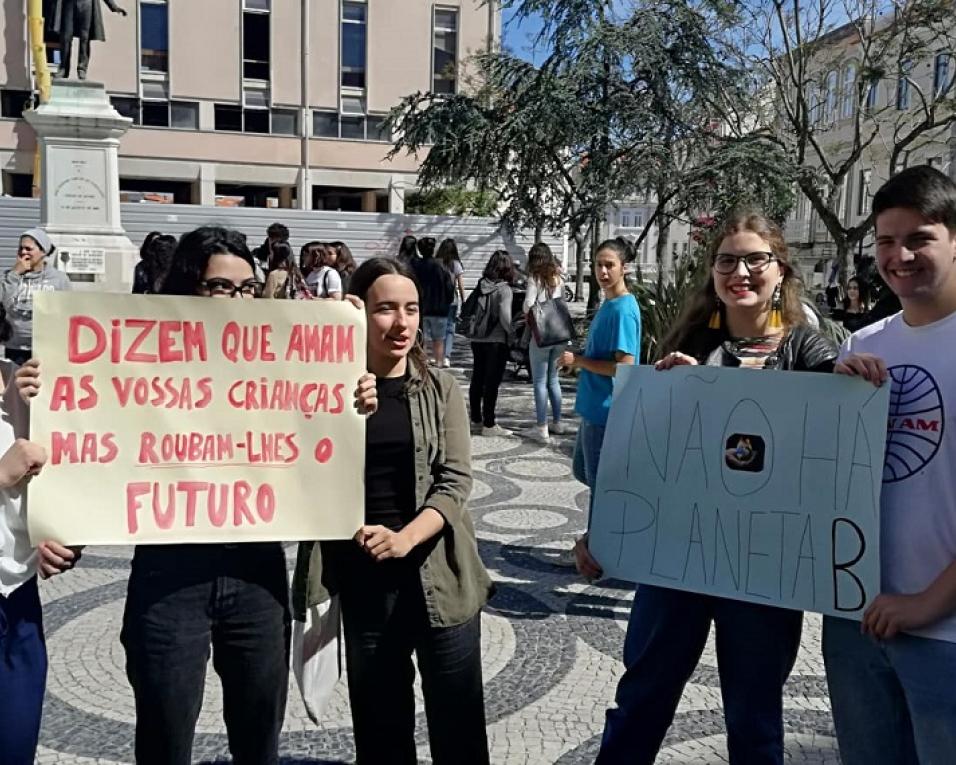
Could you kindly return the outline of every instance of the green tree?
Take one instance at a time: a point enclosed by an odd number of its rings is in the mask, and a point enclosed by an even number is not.
[[[611,202],[650,192],[656,193],[662,220],[688,213],[695,206],[723,200],[716,168],[733,171],[735,189],[753,192],[786,174],[766,171],[778,153],[764,139],[724,134],[711,126],[715,100],[734,101],[748,94],[744,73],[727,65],[722,51],[712,44],[713,29],[732,20],[723,7],[708,3],[696,5],[670,0],[637,4],[623,12],[613,0],[510,0],[518,15],[540,14],[544,21],[542,40],[552,52],[539,68],[504,50],[480,54],[473,60],[475,75],[468,91],[450,96],[418,92],[407,97],[389,115],[389,125],[398,137],[392,152],[424,153],[419,178],[423,191],[462,184],[497,193],[501,218],[509,226],[568,231],[577,246],[579,293],[589,232],[595,234]],[[744,183],[739,177],[759,167]]]
[[[493,192],[467,189],[461,186],[454,186],[411,192],[405,197],[405,211],[414,214],[491,217],[495,215],[497,210],[497,195]]]
[[[941,154],[956,118],[952,52],[956,49],[956,27],[953,23],[953,4],[947,0],[822,0],[812,3],[789,0],[742,0],[737,7],[741,24],[722,30],[725,49],[734,60],[753,74],[755,133],[765,136],[783,152],[797,186],[827,230],[845,271],[851,256],[873,225],[869,210],[857,217],[846,203],[846,195],[868,191],[854,183],[864,168],[873,168],[872,184],[889,177],[906,164],[908,154],[938,142]],[[867,200],[857,198],[853,207],[866,205]]]

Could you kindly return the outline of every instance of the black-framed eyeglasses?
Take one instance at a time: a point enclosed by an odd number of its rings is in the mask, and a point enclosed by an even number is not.
[[[211,296],[232,298],[238,295],[245,298],[256,298],[261,296],[265,285],[260,281],[253,279],[246,280],[239,284],[224,278],[214,278],[199,282],[200,288]]]
[[[749,274],[764,272],[772,262],[779,259],[770,252],[754,252],[743,255],[736,255],[729,253],[719,253],[715,256],[713,264],[716,272],[723,275],[730,275],[737,271],[739,262],[743,262]]]

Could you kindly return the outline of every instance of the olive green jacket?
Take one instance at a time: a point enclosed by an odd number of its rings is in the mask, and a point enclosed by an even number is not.
[[[472,487],[470,452],[470,429],[462,395],[457,381],[448,373],[429,369],[429,379],[425,381],[410,362],[407,392],[415,447],[416,505],[420,511],[426,507],[434,508],[443,516],[445,523],[420,569],[420,573],[430,626],[445,627],[464,623],[476,614],[493,593],[493,584],[479,557],[473,524],[466,506]],[[323,576],[321,544],[300,543],[292,589],[293,611],[297,619],[304,620],[307,608],[329,598],[326,586],[335,581],[335,576]]]

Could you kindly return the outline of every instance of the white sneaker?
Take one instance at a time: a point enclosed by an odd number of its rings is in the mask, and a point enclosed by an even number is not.
[[[540,442],[548,442],[550,439],[547,425],[533,425],[520,431],[518,435],[527,439]]]
[[[504,428],[497,424],[490,427],[483,426],[481,432],[481,436],[496,436],[500,437],[512,435],[512,431]]]
[[[553,421],[550,425],[549,429],[551,433],[558,435],[562,435],[570,433],[571,431],[569,427],[565,422],[561,421]]]

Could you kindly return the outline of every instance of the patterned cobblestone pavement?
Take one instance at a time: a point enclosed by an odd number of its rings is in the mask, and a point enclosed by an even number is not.
[[[555,436],[547,446],[516,438],[473,437],[475,488],[470,505],[483,557],[498,584],[498,593],[483,615],[483,651],[492,763],[588,763],[594,760],[606,711],[622,668],[620,656],[632,589],[622,583],[587,584],[566,564],[566,552],[584,525],[587,493],[570,475],[573,435]],[[129,548],[89,548],[79,568],[42,585],[50,660],[49,682],[38,763],[131,763],[134,711],[119,638],[130,552]],[[786,759],[794,763],[838,763],[820,652],[820,620],[807,616],[801,652],[785,693]],[[658,762],[703,764],[727,762],[713,640],[686,690]],[[342,681],[320,727],[309,722],[295,688],[290,691],[282,745],[283,762],[352,762],[348,701]],[[210,666],[194,750],[196,762],[228,760],[218,679]],[[530,385],[509,378],[500,391],[499,420],[504,427],[519,429],[532,423],[534,411]],[[428,762],[424,715],[419,715],[420,760]],[[564,392],[568,410],[574,395],[570,387]],[[457,372],[464,383],[466,371]]]

